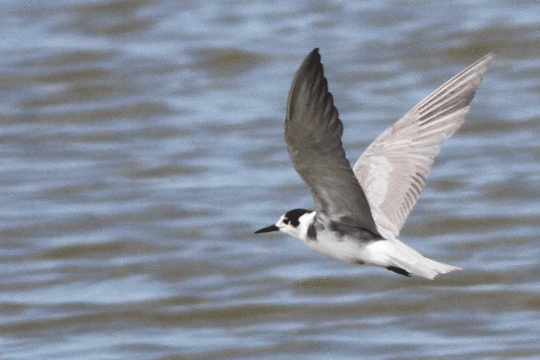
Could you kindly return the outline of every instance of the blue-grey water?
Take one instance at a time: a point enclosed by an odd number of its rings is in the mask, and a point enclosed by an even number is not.
[[[273,1],[3,0],[0,11],[0,359],[487,359],[540,359],[540,3],[533,1],[486,0],[430,1]],[[290,165],[282,133],[288,90],[297,67],[314,47],[319,47],[328,80],[345,127],[343,142],[352,163],[372,139],[443,82],[491,50],[498,54],[476,95],[464,127],[443,146],[426,188],[399,238],[431,258],[462,267],[463,271],[440,276],[433,281],[399,276],[383,269],[347,265],[315,253],[296,240],[281,234],[253,235],[254,230],[274,223],[283,212],[296,207],[312,208],[310,193]]]

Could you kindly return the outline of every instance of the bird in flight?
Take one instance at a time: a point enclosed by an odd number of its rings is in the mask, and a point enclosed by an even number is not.
[[[420,102],[370,144],[352,168],[345,155],[341,140],[343,127],[325,78],[318,47],[306,57],[295,75],[288,98],[285,126],[285,138],[291,163],[308,187],[314,199],[315,210],[295,209],[284,213],[275,224],[258,230],[256,234],[279,231],[299,239],[314,251],[348,263],[379,266],[405,276],[418,275],[432,280],[436,275],[461,269],[457,267],[429,259],[396,238],[425,185],[427,176],[439,151],[440,145],[462,125],[470,103],[495,53],[488,54],[452,78]]]

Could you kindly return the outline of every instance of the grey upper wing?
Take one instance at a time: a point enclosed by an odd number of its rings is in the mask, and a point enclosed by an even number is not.
[[[416,202],[426,183],[426,178],[434,162],[434,158],[439,152],[439,146],[463,124],[465,116],[469,109],[468,105],[473,98],[476,90],[482,81],[482,75],[486,72],[489,63],[496,55],[492,53],[485,56],[452,78],[418,104],[394,124],[375,139],[365,151],[355,164],[354,171],[370,203],[373,216],[380,232],[397,236],[405,221]]]
[[[292,164],[309,188],[314,199],[317,215],[349,225],[364,228],[378,234],[367,200],[345,156],[341,141],[343,125],[338,116],[338,112],[333,103],[333,98],[328,89],[327,81],[324,75],[318,49],[314,49],[307,57],[297,72],[289,93],[285,126],[285,138]]]

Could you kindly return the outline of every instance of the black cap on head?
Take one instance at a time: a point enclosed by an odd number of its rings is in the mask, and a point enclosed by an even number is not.
[[[297,227],[299,224],[299,218],[306,213],[312,212],[310,210],[304,209],[294,209],[289,211],[285,214],[285,218],[290,221],[289,222],[292,226]]]

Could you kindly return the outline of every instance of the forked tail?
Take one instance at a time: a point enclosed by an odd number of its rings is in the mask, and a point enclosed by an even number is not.
[[[397,239],[388,239],[390,245],[393,249],[386,252],[386,256],[391,263],[391,265],[386,268],[388,269],[402,275],[408,276],[408,274],[400,270],[418,275],[430,279],[434,279],[438,274],[442,274],[457,270],[461,270],[461,268],[451,265],[435,261],[425,257],[418,252]]]

